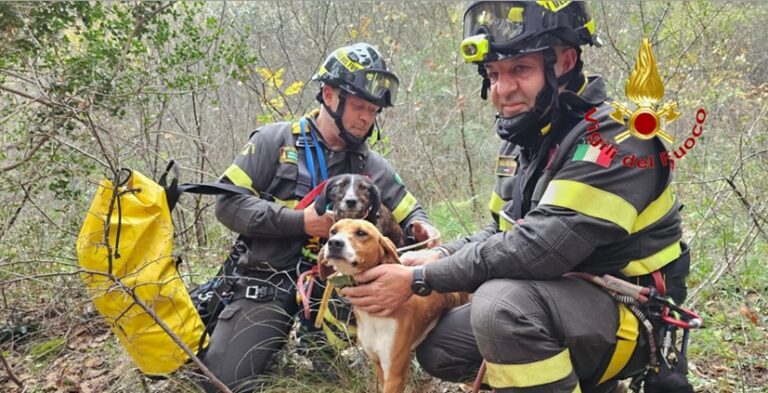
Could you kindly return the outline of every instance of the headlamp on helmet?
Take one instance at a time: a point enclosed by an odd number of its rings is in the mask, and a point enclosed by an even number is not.
[[[483,34],[479,34],[467,38],[462,41],[460,48],[462,56],[467,63],[475,63],[482,62],[485,58],[489,49],[489,45],[488,36]]]

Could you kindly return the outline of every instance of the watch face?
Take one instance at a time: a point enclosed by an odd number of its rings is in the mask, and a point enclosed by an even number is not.
[[[424,281],[419,281],[421,282],[414,282],[412,285],[412,291],[417,295],[422,296],[426,296],[430,294],[432,290]]]

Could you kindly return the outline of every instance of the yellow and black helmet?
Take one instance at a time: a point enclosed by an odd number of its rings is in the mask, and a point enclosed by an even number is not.
[[[366,43],[358,43],[342,47],[336,50],[328,56],[312,80],[328,84],[341,89],[352,95],[358,96],[380,107],[393,106],[395,102],[399,83],[398,77],[392,72],[388,70],[386,63],[379,51],[371,45]]]
[[[586,4],[580,1],[475,1],[467,9],[464,16],[464,37],[460,49],[462,56],[466,62],[480,64],[518,55],[535,52],[561,45],[577,47],[586,44],[600,46],[600,41],[595,32],[594,22],[588,12]]]

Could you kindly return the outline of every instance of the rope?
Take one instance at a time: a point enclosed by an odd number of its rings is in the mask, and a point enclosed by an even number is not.
[[[297,290],[299,293],[303,307],[304,316],[308,321],[311,317],[310,298],[313,289],[314,279],[314,274],[317,270],[317,264],[313,268],[304,272],[298,277],[298,281]],[[307,277],[309,278],[309,282],[304,286],[305,281],[307,281]]]
[[[402,254],[403,252],[415,249],[419,249],[426,246],[429,242],[440,239],[442,237],[438,235],[438,236],[433,237],[423,241],[408,246],[400,247],[402,248],[397,248],[396,251],[398,254]]]

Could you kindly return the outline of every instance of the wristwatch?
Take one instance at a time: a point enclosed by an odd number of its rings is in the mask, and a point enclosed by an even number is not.
[[[427,296],[431,294],[432,290],[431,286],[425,281],[424,270],[424,266],[416,266],[413,271],[413,280],[411,285],[411,289],[413,293],[419,296]]]

